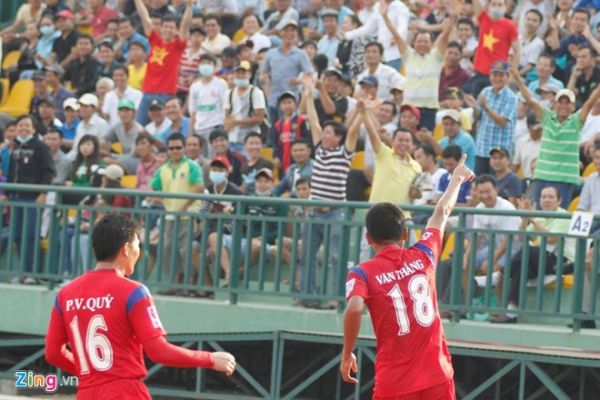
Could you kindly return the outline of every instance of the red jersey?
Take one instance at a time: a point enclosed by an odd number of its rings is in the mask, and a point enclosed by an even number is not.
[[[513,42],[518,39],[518,31],[514,22],[506,18],[502,18],[499,20],[493,20],[486,10],[479,15],[479,40],[474,59],[474,70],[479,73],[485,75],[489,75],[492,63],[496,61],[508,61],[510,48]]]
[[[181,57],[187,46],[186,42],[177,37],[169,43],[165,43],[156,31],[152,31],[149,40],[151,50],[148,57],[147,68],[142,90],[144,93],[165,94],[175,94],[177,90],[177,82]]]
[[[444,383],[453,378],[453,369],[438,311],[435,281],[435,268],[441,249],[441,240],[440,231],[430,227],[423,234],[420,240],[410,248],[404,249],[394,245],[389,245],[378,252],[374,258],[351,269],[348,275],[346,285],[346,297],[359,296],[363,297],[370,314],[377,341],[377,351],[375,373],[374,397],[398,396],[422,390]]]
[[[166,335],[159,318],[150,293],[144,285],[119,275],[115,269],[89,271],[69,284],[59,291],[51,315],[47,336],[47,346],[58,347],[68,342],[74,359],[79,384],[80,398],[88,398],[80,395],[82,390],[90,389],[94,393],[109,384],[113,387],[128,386],[136,387],[138,391],[144,390],[141,380],[147,376],[143,355],[143,344],[148,341],[157,337]],[[146,398],[139,395],[127,398]]]

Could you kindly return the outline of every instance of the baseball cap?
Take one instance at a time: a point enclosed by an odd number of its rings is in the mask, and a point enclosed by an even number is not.
[[[338,78],[342,79],[343,77],[343,75],[341,71],[333,67],[327,68],[324,72],[325,75],[334,75],[338,76]]]
[[[164,106],[163,102],[157,99],[153,99],[149,106],[149,110],[156,109],[161,109],[161,111],[164,107]]]
[[[569,100],[571,103],[575,103],[575,94],[569,89],[563,89],[559,91],[558,92],[555,97],[555,101],[559,101],[561,97],[566,96]]]
[[[122,99],[118,101],[117,108],[118,110],[123,109],[127,109],[135,111],[135,105],[133,101],[129,99]]]
[[[100,174],[103,175],[107,178],[111,180],[115,180],[116,181],[121,179],[124,175],[124,170],[120,166],[115,164],[112,164],[103,169],[103,173]]]
[[[460,123],[460,113],[456,110],[452,109],[448,109],[440,112],[441,119],[446,118],[446,117],[450,118],[454,121]]]
[[[55,14],[55,19],[61,18],[72,19],[74,18],[73,14],[70,10],[66,9],[64,9]]]
[[[225,47],[221,53],[221,57],[230,57],[232,58],[237,57],[237,52],[236,48],[232,47]]]
[[[337,18],[339,14],[337,10],[330,8],[323,8],[321,12],[321,18],[327,17],[328,16],[332,16]]]
[[[235,68],[236,71],[239,70],[251,71],[251,66],[250,62],[244,60],[238,63]]]
[[[510,158],[509,152],[505,148],[497,147],[490,150],[489,155],[491,156],[495,153],[499,153],[505,156],[505,157]]]
[[[71,97],[64,100],[63,105],[63,109],[70,108],[75,111],[79,111],[80,107],[78,100],[75,98]]]
[[[536,89],[536,93],[546,92],[550,92],[555,94],[559,92],[561,90],[560,89],[557,85],[550,83],[546,83],[546,84],[541,86]]]
[[[99,101],[97,97],[97,96],[94,95],[90,93],[86,93],[79,98],[79,104],[82,105],[94,106],[96,109],[98,106]]]
[[[404,92],[405,89],[404,84],[405,83],[395,83],[390,89],[390,93],[392,93],[395,91],[399,91]]]
[[[258,170],[255,176],[255,179],[257,179],[261,176],[264,176],[271,180],[273,180],[273,172],[268,168],[263,168],[259,170]]]
[[[509,74],[508,73],[510,68],[510,64],[506,61],[495,61],[492,65],[490,69],[490,72],[500,72]]]
[[[282,30],[289,26],[293,26],[297,28],[298,27],[298,23],[296,20],[289,18],[284,18],[278,25],[277,23],[276,29],[278,30]]]
[[[227,157],[223,156],[217,156],[213,157],[210,163],[210,166],[213,166],[215,164],[220,164],[226,168],[226,169],[230,169],[231,167],[231,165]]]
[[[405,104],[406,105],[401,106],[400,111],[401,113],[406,110],[408,110],[412,112],[419,120],[421,116],[420,110],[416,107],[411,105]]]
[[[359,81],[359,84],[362,85],[366,85],[378,87],[378,80],[375,76],[369,75],[370,76],[366,76]]]
[[[45,80],[46,76],[45,76],[44,72],[40,71],[36,71],[32,74],[31,79],[34,80]]]
[[[297,101],[297,97],[296,96],[293,92],[289,91],[286,91],[280,95],[278,99],[278,103],[287,98],[290,98],[296,101]]]
[[[64,76],[65,72],[63,68],[58,64],[52,64],[45,67],[44,68],[45,71],[47,71],[55,73],[62,76],[63,74]]]

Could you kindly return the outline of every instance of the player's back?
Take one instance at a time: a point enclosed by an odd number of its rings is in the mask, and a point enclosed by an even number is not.
[[[358,295],[363,297],[370,313],[377,340],[376,379],[374,394],[378,396],[396,396],[417,391],[446,382],[453,377],[452,366],[437,308],[435,284],[435,268],[441,245],[440,233],[436,230],[430,229],[423,234],[422,238],[415,246],[405,249],[392,245],[385,247],[372,259],[352,269],[349,274],[347,282],[347,296]]]
[[[58,293],[55,308],[59,313],[66,331],[77,369],[80,389],[105,384],[113,380],[134,379],[141,380],[147,373],[144,363],[141,342],[136,335],[132,321],[134,309],[140,306],[142,300],[148,301],[150,297],[147,288],[139,283],[120,276],[114,269],[89,271],[66,286]],[[135,310],[136,313],[143,312],[154,313],[156,324],[161,325],[152,306],[142,310]]]

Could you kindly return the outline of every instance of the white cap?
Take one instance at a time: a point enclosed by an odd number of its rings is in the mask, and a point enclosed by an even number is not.
[[[460,123],[461,121],[461,117],[459,112],[453,109],[445,109],[447,110],[440,111],[440,115],[441,119],[446,118],[446,117],[450,118],[456,122]]]
[[[559,91],[558,92],[555,97],[555,101],[559,101],[561,97],[566,96],[572,104],[576,102],[575,98],[575,94],[569,89],[563,89]]]
[[[75,111],[79,111],[80,107],[79,103],[77,99],[73,97],[72,97],[64,100],[63,105],[63,109],[65,109],[68,107],[74,110]]]
[[[114,180],[116,181],[121,179],[124,175],[124,171],[120,166],[115,164],[111,164],[104,168],[102,172],[104,172],[101,174],[105,176],[109,179]]]
[[[95,106],[93,107],[98,108],[99,101],[97,97],[94,94],[86,93],[79,98],[79,104],[82,105]]]

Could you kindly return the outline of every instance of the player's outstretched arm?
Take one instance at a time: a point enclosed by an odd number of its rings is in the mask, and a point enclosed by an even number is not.
[[[168,366],[187,368],[192,368],[196,367],[213,369],[224,373],[229,376],[235,371],[236,363],[234,356],[229,353],[223,352],[212,352],[191,350],[171,344],[163,336],[159,336],[144,343],[144,351],[149,358],[154,362]]]
[[[354,384],[359,381],[350,374],[358,371],[355,355],[352,352],[355,346],[357,337],[359,333],[364,305],[364,299],[359,296],[352,296],[349,300],[344,316],[344,343],[341,358],[340,371],[342,378],[345,382]]]
[[[475,176],[469,168],[465,166],[466,155],[463,156],[451,177],[450,183],[435,207],[434,212],[428,223],[427,228],[437,228],[443,234],[448,217],[449,217],[455,207],[461,184],[471,180]]]

